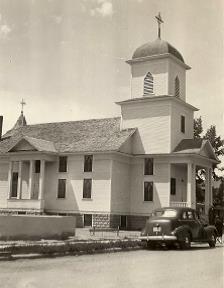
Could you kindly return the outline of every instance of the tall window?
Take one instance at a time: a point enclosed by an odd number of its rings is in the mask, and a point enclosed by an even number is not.
[[[92,179],[84,179],[83,186],[83,199],[91,199],[92,182]]]
[[[66,195],[66,179],[58,179],[58,191],[57,198],[62,199],[64,199]]]
[[[144,175],[153,175],[153,158],[145,158],[144,161]]]
[[[175,81],[175,95],[176,97],[180,97],[180,81],[178,77],[179,76],[176,76]]]
[[[151,73],[149,72],[148,72],[144,79],[144,93],[142,94],[146,95],[154,93],[153,92],[153,77]]]
[[[62,156],[60,157],[59,158],[59,172],[67,172],[67,156]]]
[[[176,179],[175,178],[171,178],[170,185],[170,194],[172,195],[176,195]]]
[[[92,171],[93,155],[85,155],[84,158],[84,172],[92,172]]]
[[[144,182],[144,201],[153,201],[153,182]]]
[[[18,180],[18,172],[14,172],[12,173],[12,177],[11,196],[12,198],[16,198],[17,196]]]
[[[185,133],[185,116],[181,115],[181,124],[180,122],[181,126],[181,132],[184,133]]]

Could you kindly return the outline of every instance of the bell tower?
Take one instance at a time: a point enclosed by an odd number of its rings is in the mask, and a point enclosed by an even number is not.
[[[161,17],[160,12],[156,18],[158,25],[158,32],[156,40],[145,44],[136,49],[131,59],[126,62],[131,66],[131,98],[135,98],[147,96],[155,96],[166,95],[178,97],[185,101],[186,97],[186,71],[191,68],[185,63],[183,58],[179,51],[167,42],[161,39],[161,26],[164,22]]]
[[[135,136],[133,148],[134,154],[142,154],[171,153],[182,139],[193,139],[193,114],[197,109],[186,102],[186,71],[191,68],[184,62],[184,58],[179,51],[166,41],[161,39],[161,24],[164,23],[159,12],[156,18],[158,25],[158,32],[156,40],[145,44],[136,49],[131,59],[127,61],[131,68],[131,95],[130,99],[118,103],[121,107],[121,112],[122,118],[121,129],[134,128],[138,128]]]

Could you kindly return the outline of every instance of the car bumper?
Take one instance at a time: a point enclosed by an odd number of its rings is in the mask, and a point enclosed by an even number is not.
[[[139,240],[146,241],[176,241],[177,239],[177,237],[173,235],[156,235],[150,236],[152,235],[148,235],[146,236],[142,236],[138,237],[141,239]]]

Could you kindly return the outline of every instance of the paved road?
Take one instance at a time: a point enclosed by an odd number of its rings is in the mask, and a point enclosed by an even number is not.
[[[135,287],[166,288],[172,287],[183,288],[187,287],[198,288],[203,287],[224,288],[224,264],[223,259],[224,247],[218,247],[215,249],[209,249],[205,246],[197,246],[189,251],[173,250],[163,250],[147,251],[145,250],[105,254],[78,256],[70,256],[51,259],[19,260],[7,262],[0,262],[0,288],[59,288],[57,287],[69,288],[89,287],[98,288],[118,287],[121,288],[126,287],[130,288]]]

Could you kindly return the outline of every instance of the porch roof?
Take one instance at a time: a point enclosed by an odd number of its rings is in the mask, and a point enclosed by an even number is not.
[[[40,151],[45,151],[61,153],[72,152],[87,152],[119,151],[120,148],[126,141],[137,129],[132,129],[120,130],[120,117],[115,118],[97,119],[78,121],[63,122],[29,125],[10,130],[3,136],[0,142],[0,155],[10,151],[23,139],[25,140],[35,148]]]
[[[179,154],[183,153],[186,154],[197,154],[202,156],[206,156],[211,159],[215,160],[218,162],[220,162],[216,155],[212,146],[209,141],[210,140],[198,139],[183,139],[176,147],[173,152]]]

